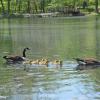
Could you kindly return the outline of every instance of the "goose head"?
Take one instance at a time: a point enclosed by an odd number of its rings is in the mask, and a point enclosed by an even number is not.
[[[7,59],[7,56],[3,56],[4,59]]]
[[[30,50],[30,48],[24,48],[24,50]]]

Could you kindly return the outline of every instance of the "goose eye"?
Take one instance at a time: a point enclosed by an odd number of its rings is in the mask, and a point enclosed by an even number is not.
[[[29,50],[31,49],[27,48],[25,49]]]

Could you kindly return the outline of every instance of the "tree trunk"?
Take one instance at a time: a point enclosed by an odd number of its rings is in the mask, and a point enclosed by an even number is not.
[[[4,5],[2,0],[0,0],[1,1],[2,9],[2,13],[5,14],[5,10]]]
[[[45,0],[42,0],[41,3],[41,10],[44,14],[45,12]]]
[[[95,0],[95,9],[96,13],[100,12],[98,10],[98,0]]]
[[[19,2],[18,11],[20,14],[22,6],[22,1],[20,0]]]
[[[73,0],[73,4],[74,10],[76,5],[76,0]]]
[[[28,0],[27,3],[27,12],[30,13],[30,0]]]
[[[16,14],[17,10],[17,4],[18,4],[17,0],[16,1],[14,11]]]
[[[36,1],[34,1],[34,6],[36,14],[38,11],[38,7]]]
[[[10,0],[8,0],[8,16],[10,13]]]

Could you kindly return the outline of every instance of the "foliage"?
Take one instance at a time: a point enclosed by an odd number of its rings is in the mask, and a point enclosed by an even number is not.
[[[82,7],[82,3],[85,1],[88,3],[88,6],[94,6],[95,4],[95,7],[93,8],[98,9],[98,6],[99,0],[4,0],[0,0],[0,12],[4,13],[3,14],[7,13],[5,14],[18,13],[35,13],[44,12],[48,12],[48,10],[53,9],[60,8],[65,6],[69,6],[72,5],[74,7],[78,7],[78,8]]]

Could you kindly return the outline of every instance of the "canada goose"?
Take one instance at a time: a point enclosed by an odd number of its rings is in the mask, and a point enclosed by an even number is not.
[[[79,65],[100,65],[100,61],[97,60],[93,58],[88,58],[84,59],[80,58],[74,58],[77,62]]]
[[[48,67],[49,60],[47,59],[42,59],[39,61],[39,65],[47,65]]]
[[[62,60],[55,60],[51,62],[53,64],[62,66],[62,62],[63,64]]]
[[[39,64],[40,59],[39,61],[39,59],[35,60],[30,60],[30,64]]]
[[[29,60],[22,63],[24,64],[37,65],[44,65],[48,66],[49,61],[46,59],[37,59],[35,60]]]
[[[31,49],[27,48],[24,48],[23,52],[23,56],[4,56],[3,58],[9,63],[15,63],[23,61],[26,59],[26,51]]]

